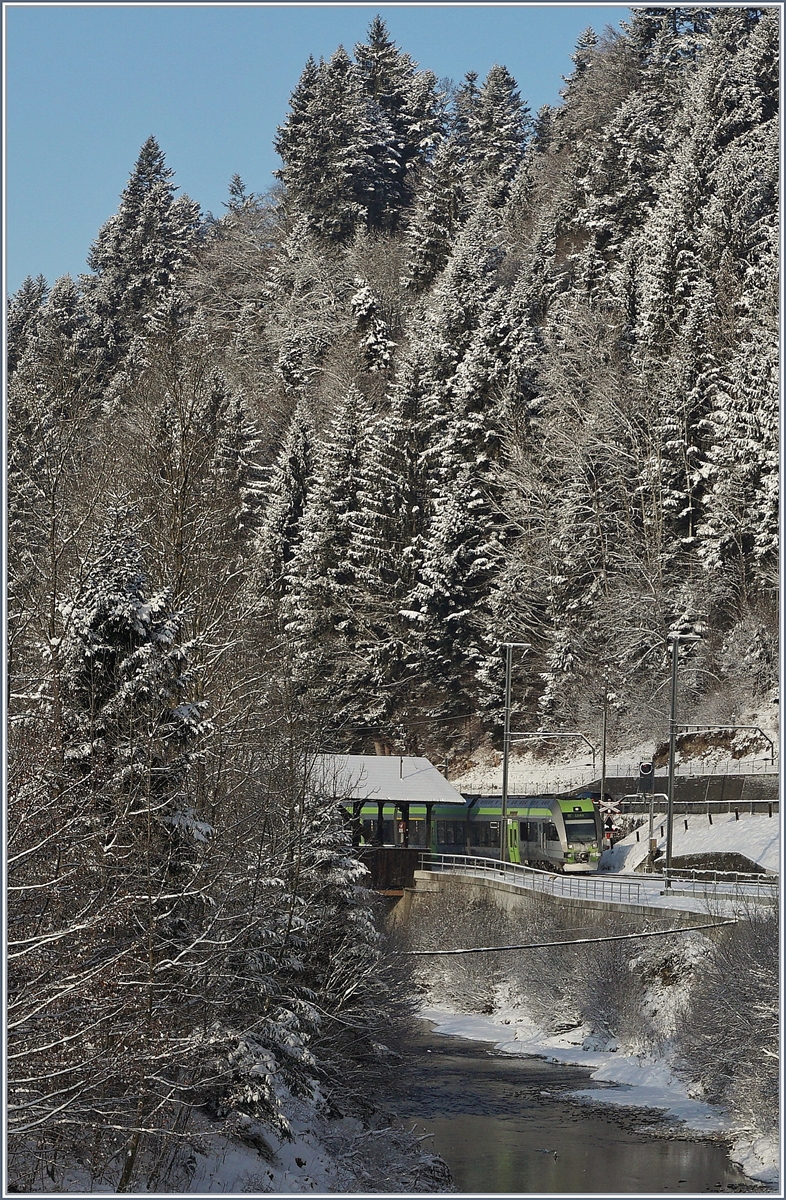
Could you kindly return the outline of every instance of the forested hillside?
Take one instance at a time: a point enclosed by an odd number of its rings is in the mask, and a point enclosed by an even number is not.
[[[278,129],[279,179],[271,193],[256,196],[235,176],[223,214],[207,215],[178,191],[159,144],[149,137],[79,279],[28,279],[8,303],[8,498],[11,976],[13,1150],[22,1171],[64,1153],[85,1126],[96,1132],[92,1163],[116,1162],[120,1190],[133,1186],[140,1146],[182,1123],[195,1102],[284,1122],[282,1087],[360,1108],[380,1061],[380,1015],[388,1005],[377,939],[335,806],[313,796],[307,762],[317,749],[462,755],[499,737],[504,683],[500,641],[530,642],[514,684],[522,729],[595,727],[605,686],[614,692],[616,737],[656,735],[665,723],[668,630],[694,628],[705,634],[684,675],[699,709],[722,721],[746,698],[772,698],[777,679],[778,479],[778,14],[776,8],[638,9],[622,33],[582,34],[560,105],[533,113],[505,67],[449,84],[415,63],[378,18],[355,49],[307,63]]]

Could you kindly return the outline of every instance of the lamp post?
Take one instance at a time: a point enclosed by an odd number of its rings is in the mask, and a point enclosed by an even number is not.
[[[677,676],[678,655],[680,642],[690,643],[701,641],[700,635],[687,633],[670,633],[667,640],[671,642],[672,663],[671,698],[669,732],[669,754],[667,795],[668,799],[667,814],[667,828],[665,878],[665,889],[671,889],[671,871],[673,832],[674,798],[676,744]]]
[[[508,861],[507,842],[508,773],[509,767],[511,703],[512,669],[512,657],[514,648],[519,648],[525,651],[532,647],[530,643],[503,643],[506,653],[505,695],[503,746],[503,769],[500,835],[500,857],[502,862]]]

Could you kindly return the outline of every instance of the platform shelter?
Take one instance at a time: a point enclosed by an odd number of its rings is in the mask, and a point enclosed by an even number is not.
[[[426,757],[399,755],[356,755],[327,754],[319,756],[316,766],[320,790],[335,797],[351,815],[355,844],[431,848],[433,841],[434,811],[451,819],[464,820],[467,806],[464,798]]]

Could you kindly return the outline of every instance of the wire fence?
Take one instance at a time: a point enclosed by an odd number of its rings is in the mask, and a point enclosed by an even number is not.
[[[765,758],[756,758],[726,759],[719,762],[707,762],[701,759],[684,761],[675,765],[675,776],[680,777],[739,775],[779,775],[779,766],[777,760],[774,764],[769,756]],[[634,764],[619,764],[611,770],[607,770],[607,776],[616,777],[624,776],[633,777],[639,774],[639,763]],[[667,773],[666,768],[656,768],[655,773],[656,777],[665,777]]]
[[[710,763],[700,760],[689,760],[675,765],[675,778],[706,778],[751,776],[760,777],[779,777],[779,765],[777,759],[774,764],[767,758],[731,759]],[[516,771],[515,782],[515,791],[522,794],[537,793],[546,790],[557,792],[566,791],[598,782],[600,775],[599,767],[593,768],[562,769],[546,767],[523,774]],[[606,768],[606,780],[627,779],[639,779],[639,761],[608,764]],[[658,780],[666,780],[668,770],[659,767],[654,770],[654,777]],[[500,793],[501,788],[487,788],[488,794]]]
[[[493,859],[454,854],[427,853],[421,856],[421,869],[435,873],[450,873],[508,883],[523,889],[557,896],[599,900],[611,903],[640,903],[643,885],[638,881],[615,879],[589,874],[559,874]]]

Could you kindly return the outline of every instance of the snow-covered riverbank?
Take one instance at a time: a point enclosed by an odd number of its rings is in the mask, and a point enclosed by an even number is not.
[[[731,1157],[750,1179],[777,1186],[779,1179],[779,1148],[775,1137],[750,1138],[738,1131],[727,1113],[692,1096],[686,1083],[675,1074],[668,1060],[629,1053],[615,1041],[600,1043],[583,1027],[549,1035],[538,1029],[519,1009],[500,1007],[491,1015],[463,1014],[426,1006],[419,1015],[432,1022],[437,1033],[490,1042],[501,1052],[516,1055],[538,1055],[559,1062],[590,1067],[594,1082],[618,1085],[611,1088],[582,1089],[574,1093],[576,1099],[608,1104],[651,1108],[701,1134],[726,1134],[731,1144]]]
[[[364,1124],[357,1118],[329,1119],[321,1104],[288,1096],[283,1098],[292,1137],[288,1140],[276,1135],[267,1124],[237,1113],[224,1120],[209,1117],[203,1110],[194,1113],[177,1154],[171,1157],[163,1174],[156,1175],[157,1186],[149,1189],[169,1194],[212,1195],[273,1194],[362,1194],[390,1190],[397,1194],[447,1193],[451,1187],[448,1167],[411,1132],[394,1126],[382,1115],[378,1123]],[[95,1180],[84,1166],[75,1164],[65,1170],[61,1186],[42,1190],[82,1194],[115,1192],[114,1184]],[[153,1171],[153,1161],[146,1158],[145,1165]]]

